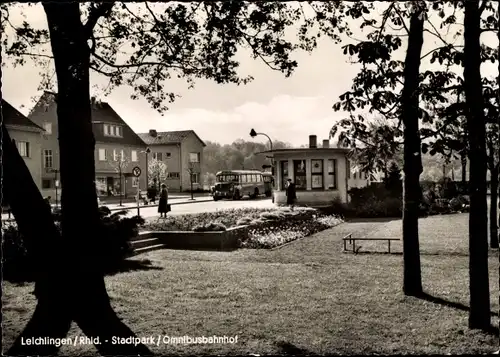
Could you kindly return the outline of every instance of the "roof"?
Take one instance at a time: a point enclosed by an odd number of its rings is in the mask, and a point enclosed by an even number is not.
[[[115,111],[107,102],[98,102],[91,105],[92,115],[93,132],[96,142],[113,143],[139,146],[146,147],[146,144],[141,139],[128,125]],[[104,130],[102,126],[103,123],[112,124],[119,124],[122,128],[122,137],[113,137],[104,135]],[[43,104],[48,105],[48,103],[56,101],[57,93],[47,91],[46,90],[36,105]]]
[[[7,125],[11,125],[22,126],[40,130],[40,131],[44,132],[45,130],[36,124],[25,116],[6,101],[3,98],[1,102],[2,108],[2,117],[3,123]]]
[[[138,133],[138,136],[148,145],[160,145],[175,144],[179,144],[189,136],[194,135],[202,144],[205,148],[206,145],[199,137],[194,130],[185,130],[181,131],[175,131],[157,132],[157,136],[151,136],[149,132],[147,133]]]
[[[334,152],[346,154],[350,152],[350,149],[344,148],[289,148],[285,149],[281,149],[264,151],[256,153],[257,154],[265,154],[269,156],[270,157],[272,157],[277,154],[284,154],[291,153],[289,154],[298,153],[315,153]]]
[[[96,142],[116,143],[141,146],[146,148],[146,145],[142,139],[128,125],[115,111],[107,102],[101,102],[92,106],[92,113],[93,131]],[[105,136],[102,127],[97,127],[104,123],[112,124],[116,123],[123,127],[122,137],[115,137]]]

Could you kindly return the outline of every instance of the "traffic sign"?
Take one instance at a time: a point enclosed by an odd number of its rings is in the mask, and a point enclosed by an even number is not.
[[[141,171],[140,167],[137,166],[132,169],[132,173],[135,177],[139,177],[141,175]]]

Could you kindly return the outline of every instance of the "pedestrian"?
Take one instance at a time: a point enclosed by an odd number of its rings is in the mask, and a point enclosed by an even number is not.
[[[170,206],[168,203],[168,192],[167,188],[165,184],[161,184],[160,200],[159,198],[158,212],[160,213],[160,218],[166,218],[167,213],[170,211]]]
[[[287,205],[289,205],[290,206],[292,211],[293,211],[296,199],[296,190],[295,185],[292,181],[291,179],[288,179],[286,187]]]
[[[157,192],[156,186],[154,185],[153,185],[147,189],[147,194],[149,201],[153,204],[155,204],[156,200]]]

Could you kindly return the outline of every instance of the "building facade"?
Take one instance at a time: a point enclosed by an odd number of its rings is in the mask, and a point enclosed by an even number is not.
[[[328,140],[324,140],[322,148],[316,145],[316,135],[310,135],[309,148],[287,149],[265,151],[266,155],[273,157],[274,164],[275,180],[274,203],[279,204],[286,204],[286,197],[285,184],[289,178],[296,184],[297,201],[298,205],[319,206],[330,205],[335,199],[339,199],[343,202],[349,202],[348,190],[353,179],[347,155],[350,149],[340,148],[330,148]],[[365,185],[367,181],[361,177]],[[358,187],[362,187],[360,182]]]
[[[106,197],[121,196],[126,197],[135,195],[138,188],[145,191],[146,185],[144,173],[146,169],[145,144],[139,137],[112,108],[108,103],[92,100],[92,118],[93,132],[95,139],[95,163],[97,192],[100,197]],[[29,116],[32,121],[45,129],[45,139],[42,146],[42,191],[48,193],[60,188],[58,179],[59,165],[59,155],[56,94],[52,92],[45,92],[34,107]],[[133,177],[131,173],[134,166],[140,167],[142,172],[140,178]]]
[[[193,130],[161,132],[152,129],[147,133],[138,133],[139,136],[148,147],[150,151],[149,156],[150,166],[152,160],[156,160],[165,164],[166,173],[160,175],[160,173],[150,169],[148,177],[150,185],[158,182],[166,184],[170,191],[176,192],[191,191],[191,176],[193,190],[203,189],[203,185],[201,171],[203,160],[203,150],[206,145]]]
[[[35,183],[40,191],[42,188],[42,145],[44,141],[44,129],[29,119],[2,98],[2,119],[11,138],[16,145],[20,154],[23,158],[28,168]]]

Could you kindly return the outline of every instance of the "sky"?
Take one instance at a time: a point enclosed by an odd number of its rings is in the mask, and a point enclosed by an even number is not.
[[[220,85],[207,80],[198,80],[194,89],[188,89],[186,83],[181,80],[173,80],[169,82],[168,89],[182,96],[174,102],[163,116],[159,114],[144,100],[130,100],[131,89],[125,87],[117,88],[108,96],[100,99],[109,103],[135,132],[147,132],[150,128],[159,131],[184,130],[193,129],[204,141],[213,141],[223,144],[229,144],[238,139],[253,140],[266,143],[268,138],[261,136],[253,139],[248,135],[251,129],[265,133],[273,139],[288,142],[295,146],[307,144],[309,135],[317,135],[319,142],[328,138],[330,129],[337,120],[347,117],[347,113],[333,111],[332,106],[338,99],[339,95],[349,90],[353,77],[359,72],[357,65],[349,63],[349,58],[342,53],[341,46],[325,38],[320,40],[318,48],[312,53],[295,53],[293,57],[298,61],[299,65],[290,78],[285,78],[283,74],[273,71],[262,63],[250,58],[242,57],[241,64],[242,73],[254,75],[255,80],[246,85]],[[40,82],[39,69],[27,62],[26,66],[14,68],[10,66],[3,67],[2,92],[5,99],[26,115],[34,105],[34,100],[42,94],[37,88]],[[41,4],[23,10],[27,21],[35,26],[46,27],[45,15]],[[11,14],[13,23],[20,23],[23,19],[18,11]],[[483,70],[483,74],[494,75],[495,66],[491,66]],[[435,40],[425,41],[423,52],[435,44]],[[93,75],[91,80],[101,83],[103,79]]]

